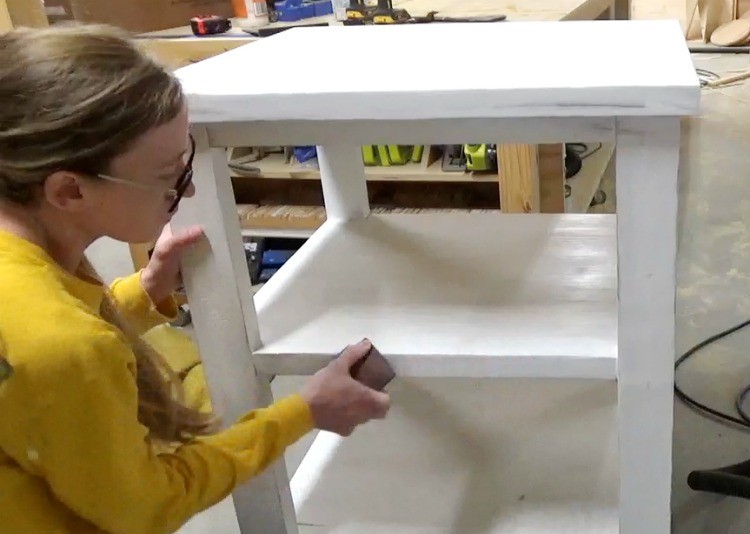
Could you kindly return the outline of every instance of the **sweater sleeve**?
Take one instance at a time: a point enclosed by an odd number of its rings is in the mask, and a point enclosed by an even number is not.
[[[120,311],[125,317],[137,330],[139,334],[143,334],[152,328],[176,319],[178,315],[178,304],[173,295],[161,303],[154,303],[144,289],[140,281],[141,271],[132,275],[115,280],[111,285],[110,289],[118,305]]]
[[[76,346],[55,355],[54,363],[18,369],[3,391],[3,404],[25,407],[12,415],[0,433],[0,445],[23,469],[43,477],[56,498],[81,517],[102,530],[117,534],[173,532],[194,514],[222,500],[237,486],[262,471],[283,454],[285,449],[314,427],[309,407],[298,394],[285,398],[266,408],[252,411],[226,430],[211,436],[197,439],[166,454],[160,454],[146,441],[147,429],[137,420],[137,392],[134,376],[134,357],[129,346],[115,332],[105,331],[81,340],[80,334]]]

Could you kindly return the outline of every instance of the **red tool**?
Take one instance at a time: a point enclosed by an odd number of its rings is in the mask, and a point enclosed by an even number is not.
[[[211,15],[209,16],[199,16],[191,18],[190,22],[192,31],[194,35],[198,36],[213,35],[225,33],[232,27],[231,21],[228,18],[215,15]]]

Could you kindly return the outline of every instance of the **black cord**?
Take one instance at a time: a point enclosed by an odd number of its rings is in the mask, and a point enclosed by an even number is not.
[[[696,72],[699,77],[701,87],[705,87],[709,81],[718,79],[721,77],[717,73],[704,69],[696,68]]]
[[[674,388],[676,396],[682,401],[699,412],[725,422],[730,422],[743,428],[750,429],[750,417],[744,409],[745,402],[750,392],[750,385],[744,387],[738,395],[735,401],[735,408],[740,417],[739,418],[719,411],[709,407],[697,401],[682,391],[678,385],[676,375]],[[680,357],[675,364],[675,376],[680,366],[689,358],[705,347],[734,333],[750,324],[750,319],[710,337],[694,346]]]
[[[588,145],[584,143],[567,143],[566,146],[571,148],[574,152],[578,154],[581,160],[583,160],[589,157],[597,152],[602,148],[603,144],[600,142],[597,147],[589,151]]]

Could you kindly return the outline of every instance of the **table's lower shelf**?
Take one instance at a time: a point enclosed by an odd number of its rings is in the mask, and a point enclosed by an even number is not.
[[[320,433],[291,481],[291,488],[299,523],[326,534],[492,534],[499,533],[570,534],[605,534],[618,532],[617,382],[613,381],[530,379],[406,379],[393,382],[391,412],[386,420],[362,426],[346,440],[332,434]]]
[[[329,220],[255,296],[264,347],[254,355],[257,364],[271,374],[302,374],[314,372],[346,345],[368,336],[388,358],[401,376],[497,377],[506,376],[614,378],[617,369],[616,218],[612,215],[516,215],[480,212],[407,215],[372,215],[365,220],[344,222]]]

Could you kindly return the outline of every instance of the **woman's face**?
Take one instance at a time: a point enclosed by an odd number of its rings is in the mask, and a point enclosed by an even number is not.
[[[118,240],[131,243],[146,243],[156,239],[165,225],[170,221],[174,213],[170,211],[176,198],[171,194],[185,174],[192,155],[187,109],[183,110],[175,119],[144,134],[136,141],[129,151],[116,158],[105,175],[114,179],[101,178],[96,184],[96,193],[99,210],[95,215],[98,232]],[[194,195],[195,189],[191,182],[182,196],[189,197]]]

